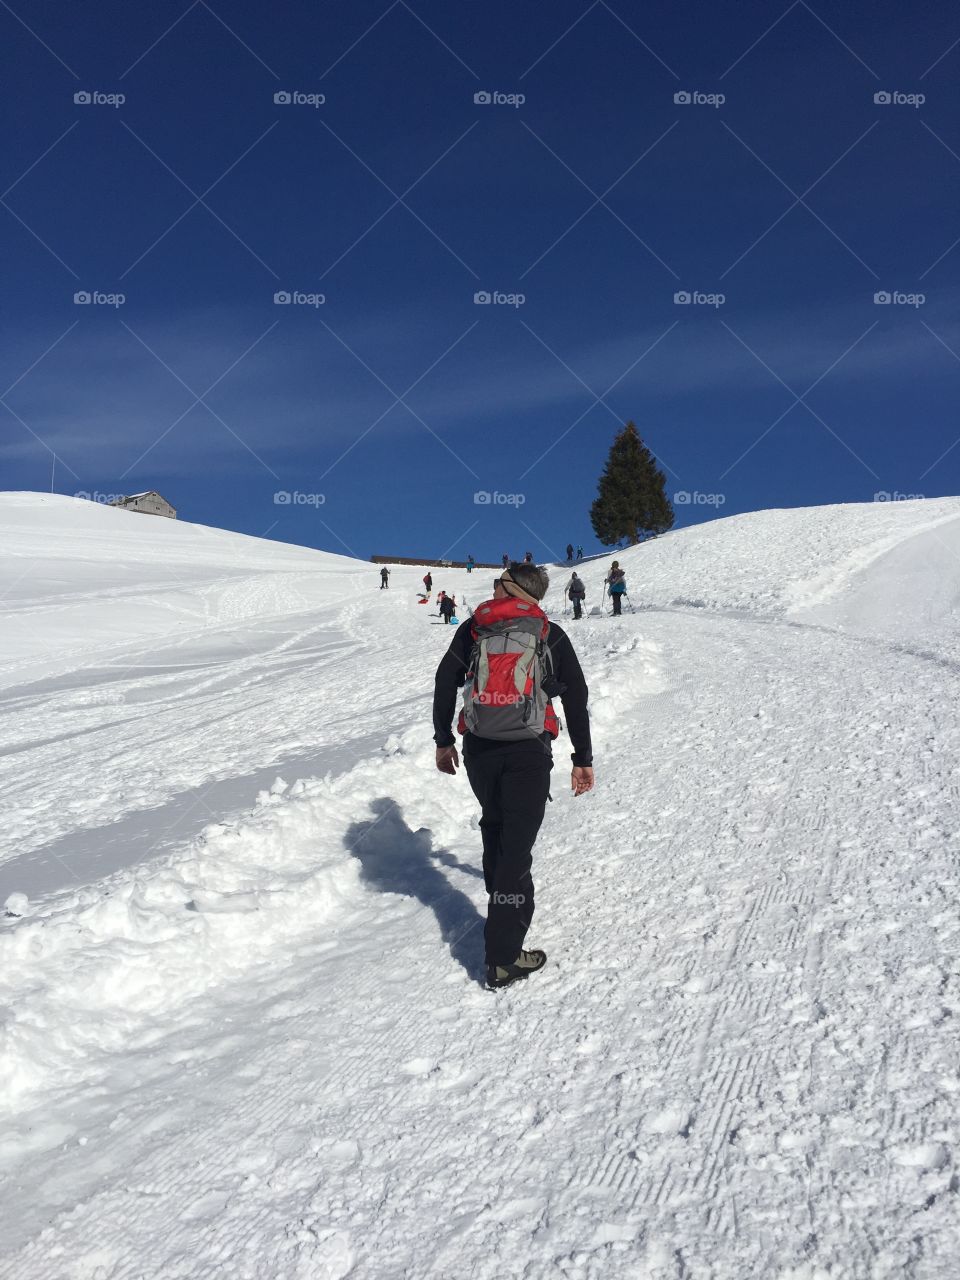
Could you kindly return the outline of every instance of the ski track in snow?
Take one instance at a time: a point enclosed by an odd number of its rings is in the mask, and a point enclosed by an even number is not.
[[[958,1244],[957,900],[960,800],[952,618],[928,618],[918,647],[899,617],[856,633],[864,598],[874,599],[934,537],[956,547],[960,523],[944,502],[854,513],[847,541],[821,510],[820,564],[793,566],[798,513],[767,513],[782,584],[758,584],[764,604],[751,614],[741,592],[742,517],[623,554],[642,612],[570,625],[590,682],[599,788],[576,802],[567,793],[567,739],[557,744],[553,796],[535,856],[538,910],[530,940],[550,953],[547,969],[519,988],[491,995],[478,985],[483,894],[475,803],[465,780],[436,774],[429,739],[429,678],[448,637],[412,605],[416,571],[395,569],[389,600],[368,566],[346,580],[355,596],[318,614],[233,597],[240,617],[276,610],[256,625],[263,646],[217,662],[211,675],[130,677],[166,726],[158,750],[105,726],[96,745],[124,783],[124,758],[152,768],[130,805],[152,805],[233,769],[252,775],[260,751],[283,754],[284,718],[306,751],[343,741],[337,702],[359,699],[341,769],[291,777],[146,867],[39,901],[0,930],[5,1022],[0,1061],[14,1087],[0,1148],[4,1200],[0,1276],[26,1280],[376,1277],[775,1278],[955,1276]],[[713,539],[712,607],[682,610],[654,584],[678,561],[707,560]],[[35,786],[55,769],[66,793],[100,766],[55,741],[22,752]],[[56,789],[26,826],[58,834],[73,821]],[[205,710],[224,712],[234,752],[217,757]],[[175,780],[177,714],[193,718]],[[40,700],[36,729],[63,709],[49,690]],[[109,797],[83,812],[92,825],[117,813]],[[98,666],[79,691],[111,688]],[[380,730],[381,750],[362,745],[367,730]]]

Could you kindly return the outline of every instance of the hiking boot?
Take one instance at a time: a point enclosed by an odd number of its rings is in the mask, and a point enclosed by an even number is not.
[[[487,965],[487,986],[492,989],[507,986],[518,980],[523,979],[542,968],[546,964],[547,956],[542,950],[522,951],[516,961],[508,965]]]

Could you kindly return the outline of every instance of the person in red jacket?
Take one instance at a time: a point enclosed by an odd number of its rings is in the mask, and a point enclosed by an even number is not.
[[[464,727],[463,761],[472,790],[480,804],[484,878],[489,898],[484,936],[488,986],[503,987],[542,968],[547,959],[544,951],[522,949],[534,912],[532,850],[544,816],[553,764],[551,742],[555,732],[547,715],[542,731],[520,732],[508,740]],[[513,563],[495,582],[493,600],[477,607],[472,618],[459,626],[436,672],[433,711],[437,770],[455,775],[460,761],[451,725],[459,688],[477,689],[474,665],[485,618],[491,620],[490,633],[510,627],[512,617],[539,627],[545,654],[542,687],[545,697],[560,697],[573,748],[571,787],[577,797],[593,789],[594,777],[585,678],[568,635],[547,619],[539,605],[548,587],[548,573],[537,565]],[[501,639],[502,648],[510,644],[508,635]]]

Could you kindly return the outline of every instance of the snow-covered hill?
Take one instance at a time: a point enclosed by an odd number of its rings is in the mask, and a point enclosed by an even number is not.
[[[537,849],[538,915],[530,941],[551,953],[547,969],[520,989],[491,995],[477,985],[483,892],[475,805],[465,779],[436,774],[430,737],[431,676],[450,634],[415,598],[421,570],[397,565],[386,593],[372,564],[51,496],[0,494],[0,800],[5,842],[0,895],[13,913],[0,923],[1,1277],[33,1278],[390,1277],[953,1277],[960,1236],[957,1217],[959,720],[956,693],[960,499],[762,512],[683,530],[621,554],[636,613],[569,623],[591,686],[598,789],[574,802],[559,741],[553,798]],[[489,595],[491,572],[437,571],[434,582],[472,604]],[[556,567],[548,603],[558,617],[568,570]],[[588,606],[600,604],[602,570],[587,564]]]

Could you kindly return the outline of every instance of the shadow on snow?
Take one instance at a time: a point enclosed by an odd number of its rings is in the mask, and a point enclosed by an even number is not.
[[[405,822],[399,805],[387,796],[371,801],[374,819],[353,823],[345,835],[345,847],[360,861],[362,879],[379,890],[416,898],[434,912],[443,941],[447,944],[450,954],[466,971],[471,978],[482,983],[484,974],[482,927],[484,919],[468,896],[450,884],[437,863],[482,879],[479,869],[461,862],[447,850],[433,850],[430,829],[412,830]]]

